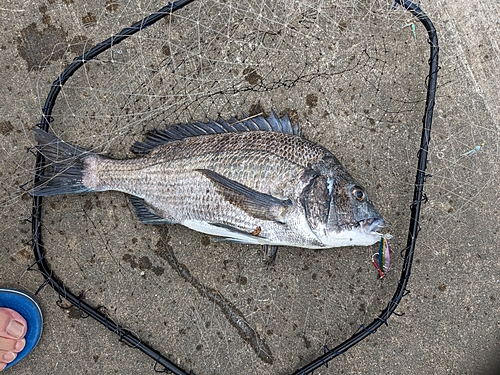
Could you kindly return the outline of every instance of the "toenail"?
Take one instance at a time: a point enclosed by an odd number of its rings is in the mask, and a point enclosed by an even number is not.
[[[16,357],[16,354],[15,354],[11,352],[6,352],[8,353],[5,353],[3,357],[5,361],[9,362],[13,361]]]
[[[18,340],[15,345],[15,349],[18,351],[20,351],[25,347],[25,343],[26,343],[25,339],[21,339],[23,340]]]
[[[16,338],[21,338],[24,332],[24,325],[12,319],[6,328],[6,332],[12,336]]]

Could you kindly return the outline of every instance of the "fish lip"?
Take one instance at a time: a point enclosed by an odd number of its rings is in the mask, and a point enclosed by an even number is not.
[[[370,218],[360,222],[360,224],[363,230],[368,233],[378,233],[378,230],[382,229],[386,225],[385,221],[381,218]]]

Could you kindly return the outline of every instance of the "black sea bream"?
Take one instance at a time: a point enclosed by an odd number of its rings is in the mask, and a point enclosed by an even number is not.
[[[334,155],[326,149],[300,136],[298,128],[290,123],[288,116],[280,118],[273,111],[269,117],[258,116],[245,118],[174,125],[165,130],[151,132],[144,142],[136,142],[131,149],[138,157],[122,160],[117,160],[71,145],[40,129],[35,130],[39,151],[45,156],[45,164],[39,180],[31,191],[31,195],[40,196],[113,190],[127,193],[140,221],[147,224],[181,224],[196,231],[223,237],[228,240],[246,244],[283,245],[315,249],[354,245],[368,246],[380,240],[381,234],[376,232],[386,224],[371,202],[364,188],[352,178]]]

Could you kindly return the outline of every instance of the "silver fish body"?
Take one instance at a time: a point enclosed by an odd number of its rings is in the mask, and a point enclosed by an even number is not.
[[[152,132],[144,142],[134,144],[131,150],[142,156],[122,160],[112,159],[66,143],[41,130],[36,130],[37,147],[45,157],[45,170],[30,193],[42,196],[93,191],[115,190],[130,194],[132,204],[141,222],[152,224],[181,224],[197,231],[248,244],[283,245],[315,249],[354,245],[367,246],[379,241],[382,235],[376,231],[386,225],[362,186],[354,180],[331,152],[299,135],[296,127],[292,126],[287,116],[278,118],[274,112],[267,118],[260,116],[237,120],[175,125],[165,130]]]

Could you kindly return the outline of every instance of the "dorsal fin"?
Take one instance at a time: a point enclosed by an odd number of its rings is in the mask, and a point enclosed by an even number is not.
[[[288,134],[301,135],[297,125],[292,125],[287,114],[279,118],[273,109],[269,117],[265,117],[261,115],[253,116],[245,116],[240,120],[233,118],[226,121],[220,117],[217,121],[211,120],[207,122],[198,122],[186,124],[176,124],[164,130],[154,130],[150,132],[144,142],[136,142],[131,146],[131,151],[137,154],[148,154],[152,149],[164,144],[190,137],[221,133],[259,131],[266,131],[283,133]]]

